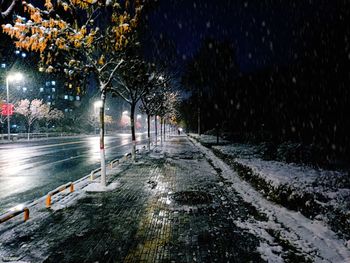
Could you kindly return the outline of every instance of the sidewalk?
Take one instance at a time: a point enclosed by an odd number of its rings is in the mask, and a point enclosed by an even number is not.
[[[271,262],[304,262],[311,259],[317,262],[340,262],[337,258],[346,259],[347,251],[338,257],[329,252],[331,259],[325,259],[319,248],[306,241],[295,242],[286,235],[280,222],[271,221],[271,210],[268,215],[246,201],[243,193],[239,193],[241,186],[229,178],[228,174],[207,151],[196,145],[184,136],[176,136],[164,143],[163,147],[156,148],[152,153],[139,156],[137,164],[124,163],[119,166],[118,171],[109,176],[109,183],[113,182],[119,186],[111,191],[98,193],[88,192],[77,196],[77,200],[66,208],[54,208],[49,212],[44,208],[38,211],[44,216],[33,215],[26,223],[14,224],[0,229],[0,262],[160,262],[263,262],[267,260]],[[337,247],[342,245],[332,239],[332,245]],[[303,228],[308,222],[302,220]],[[318,239],[317,235],[314,239],[317,246]]]

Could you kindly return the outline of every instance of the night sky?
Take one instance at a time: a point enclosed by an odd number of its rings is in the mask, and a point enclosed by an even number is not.
[[[149,13],[149,27],[155,38],[164,37],[168,38],[175,43],[180,60],[186,60],[192,57],[199,47],[204,39],[209,37],[220,40],[227,40],[233,43],[236,48],[237,63],[242,71],[251,71],[273,65],[289,64],[302,56],[305,49],[312,49],[308,41],[314,30],[318,30],[323,27],[327,28],[334,20],[339,19],[340,14],[337,10],[337,1],[309,0],[310,1],[258,0],[238,0],[234,1],[226,0],[196,0],[192,1],[186,0],[164,0],[158,2],[157,7]]]

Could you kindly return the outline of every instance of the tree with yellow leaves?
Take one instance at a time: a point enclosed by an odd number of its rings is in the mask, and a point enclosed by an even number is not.
[[[100,109],[100,144],[101,166],[101,185],[106,186],[104,131],[104,113],[106,93],[110,91],[112,84],[112,80],[118,69],[124,62],[121,55],[128,44],[129,37],[136,28],[139,20],[142,8],[141,0],[128,1],[110,0],[45,0],[44,8],[36,7],[30,3],[22,2],[26,17],[17,16],[13,24],[2,25],[4,32],[13,38],[17,48],[40,53],[39,70],[49,72],[64,72],[70,80],[81,80],[92,74],[98,82],[102,105]],[[77,86],[78,93],[82,87]]]

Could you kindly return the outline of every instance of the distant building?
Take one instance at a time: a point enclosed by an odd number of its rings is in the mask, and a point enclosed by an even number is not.
[[[15,50],[14,51],[5,55],[0,56],[0,97],[2,100],[6,100],[6,76],[11,72],[22,72],[25,77],[24,81],[16,83],[11,83],[9,88],[10,98],[10,102],[14,103],[22,99],[42,99],[46,104],[59,109],[66,113],[69,112],[73,112],[75,108],[79,106],[81,98],[74,87],[70,84],[65,83],[64,76],[59,76],[52,74],[43,73],[38,71],[35,61],[35,57],[23,51]]]

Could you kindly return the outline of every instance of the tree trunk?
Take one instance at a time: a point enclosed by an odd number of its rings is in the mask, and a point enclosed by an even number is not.
[[[157,124],[157,115],[155,115],[155,144],[157,147],[157,131],[158,133]]]
[[[216,130],[217,140],[217,144],[219,144],[219,125],[220,124],[216,123]]]
[[[166,141],[166,122],[164,118],[163,120],[163,129],[164,141]]]
[[[135,161],[136,159],[136,143],[135,126],[135,118],[134,120],[135,110],[136,105],[137,104],[133,103],[131,105],[131,111],[130,118],[131,124],[132,142],[132,160]]]
[[[160,130],[161,134],[160,132],[161,140],[161,146],[163,143],[163,118],[160,118]]]
[[[48,138],[49,129],[49,125],[47,121],[46,122],[46,137]]]
[[[198,106],[197,110],[198,118],[198,134],[200,137],[201,133],[201,105],[200,107],[201,103],[201,93],[198,87]]]
[[[27,136],[27,139],[29,142],[30,138],[30,126],[31,126],[28,122]]]
[[[147,127],[148,143],[148,151],[150,151],[151,138],[150,135],[150,119],[151,117],[148,113],[147,118]]]
[[[105,101],[106,97],[105,95],[105,91],[102,91],[101,94],[101,99],[102,103],[99,114],[100,120],[100,150],[101,170],[101,184],[104,188],[106,185],[106,171],[105,154],[104,135],[104,125],[105,127],[104,120],[104,115]]]

